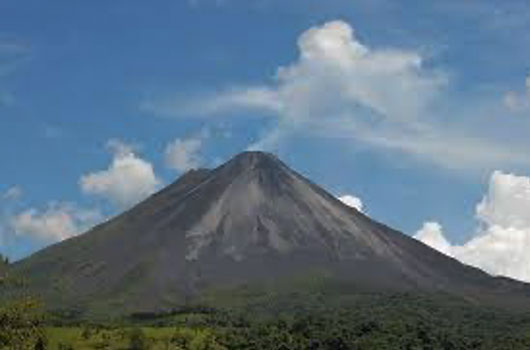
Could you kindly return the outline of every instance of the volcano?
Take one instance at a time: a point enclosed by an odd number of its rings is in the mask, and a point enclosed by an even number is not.
[[[120,314],[169,310],[193,302],[209,291],[272,281],[290,281],[299,276],[323,273],[331,279],[344,282],[365,290],[434,293],[447,293],[478,302],[484,300],[508,300],[528,305],[529,288],[526,284],[505,278],[493,277],[479,270],[462,264],[397,231],[375,221],[341,202],[323,189],[290,168],[274,155],[260,152],[244,152],[214,170],[192,170],[167,187],[126,212],[94,228],[86,233],[49,247],[15,264],[12,269],[28,278],[30,289],[40,295],[51,308],[74,307],[78,309]]]

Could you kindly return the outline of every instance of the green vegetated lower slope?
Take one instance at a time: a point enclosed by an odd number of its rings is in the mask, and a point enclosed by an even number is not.
[[[165,315],[137,315],[133,318],[113,323],[56,327],[47,329],[50,349],[184,349],[264,349],[327,349],[331,350],[350,349],[396,350],[405,349],[528,349],[530,345],[530,314],[489,309],[445,296],[424,296],[405,294],[359,294],[339,303],[302,303],[295,301],[286,309],[287,300],[275,300],[270,303],[267,314],[261,311],[266,305],[255,305],[244,308],[227,308],[220,310],[195,307]],[[136,347],[133,343],[135,338],[141,338]]]
[[[167,313],[141,313],[113,319],[79,319],[75,313],[56,313],[38,317],[38,322],[27,323],[32,327],[38,326],[42,329],[34,334],[34,340],[27,349],[34,350],[36,345],[45,346],[38,350],[87,350],[96,349],[150,350],[275,349],[330,349],[380,350],[419,349],[530,349],[530,313],[520,310],[491,307],[478,300],[464,299],[449,294],[380,292],[362,290],[355,285],[334,279],[324,273],[316,272],[296,279],[227,288],[209,290],[192,303]],[[24,334],[25,327],[25,309],[11,309],[7,315],[0,312],[0,349],[18,349],[10,345],[2,347],[3,336],[8,333]],[[5,328],[6,321],[15,326]]]
[[[314,273],[294,280],[210,290],[192,304],[164,314],[143,313],[101,322],[61,318],[57,315],[49,315],[47,332],[49,349],[67,350],[72,349],[176,349],[254,349],[258,350],[283,349],[375,350],[426,349],[530,349],[530,311],[495,308],[476,300],[467,300],[447,294],[374,292],[360,289],[353,285],[335,280],[322,273]],[[141,338],[141,348],[134,348],[131,339]]]

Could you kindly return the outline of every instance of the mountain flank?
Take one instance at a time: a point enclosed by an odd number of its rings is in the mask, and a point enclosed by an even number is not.
[[[72,310],[84,315],[95,314],[123,315],[141,312],[163,312],[196,303],[206,303],[216,308],[221,301],[213,297],[219,291],[251,286],[309,290],[306,284],[298,281],[309,281],[313,287],[317,280],[321,291],[332,285],[341,285],[341,293],[351,293],[355,290],[382,292],[439,293],[460,297],[473,303],[486,303],[524,307],[530,306],[530,288],[526,284],[504,278],[495,278],[479,270],[462,264],[397,231],[375,221],[341,202],[323,189],[287,166],[274,155],[260,152],[244,152],[214,170],[203,169],[192,170],[167,187],[126,212],[84,234],[51,246],[13,265],[12,269],[28,278],[30,290],[43,298],[51,309]],[[270,293],[270,289],[255,287],[253,293]]]

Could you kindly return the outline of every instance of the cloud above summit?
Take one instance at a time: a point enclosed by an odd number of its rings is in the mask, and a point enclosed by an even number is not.
[[[151,111],[166,114],[172,114],[181,118],[193,116],[201,118],[222,116],[239,111],[254,110],[278,119],[277,125],[249,148],[269,150],[274,149],[286,138],[298,133],[318,138],[331,138],[355,145],[364,144],[377,150],[395,152],[433,163],[451,169],[488,169],[495,165],[519,165],[528,163],[530,158],[520,144],[509,147],[489,135],[482,135],[472,123],[466,121],[469,117],[448,116],[441,113],[453,113],[439,106],[450,105],[447,89],[450,84],[450,75],[440,69],[434,68],[419,51],[389,47],[371,47],[359,38],[353,27],[345,21],[331,21],[319,26],[312,27],[301,34],[297,43],[299,55],[295,62],[278,68],[270,84],[246,86],[242,85],[219,89],[194,98],[164,100],[147,103]]]

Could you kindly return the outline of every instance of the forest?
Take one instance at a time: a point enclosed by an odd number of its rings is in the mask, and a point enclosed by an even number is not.
[[[0,309],[0,349],[27,350],[90,350],[114,349],[133,350],[180,350],[249,349],[334,350],[349,349],[353,350],[442,349],[528,349],[530,345],[530,315],[475,306],[463,301],[446,298],[403,294],[358,295],[356,301],[342,307],[315,305],[296,306],[283,312],[260,312],[264,306],[233,310],[220,310],[198,307],[188,307],[165,314],[137,315],[105,322],[97,322],[73,319],[60,315],[44,312],[43,305],[31,298],[3,303]]]

